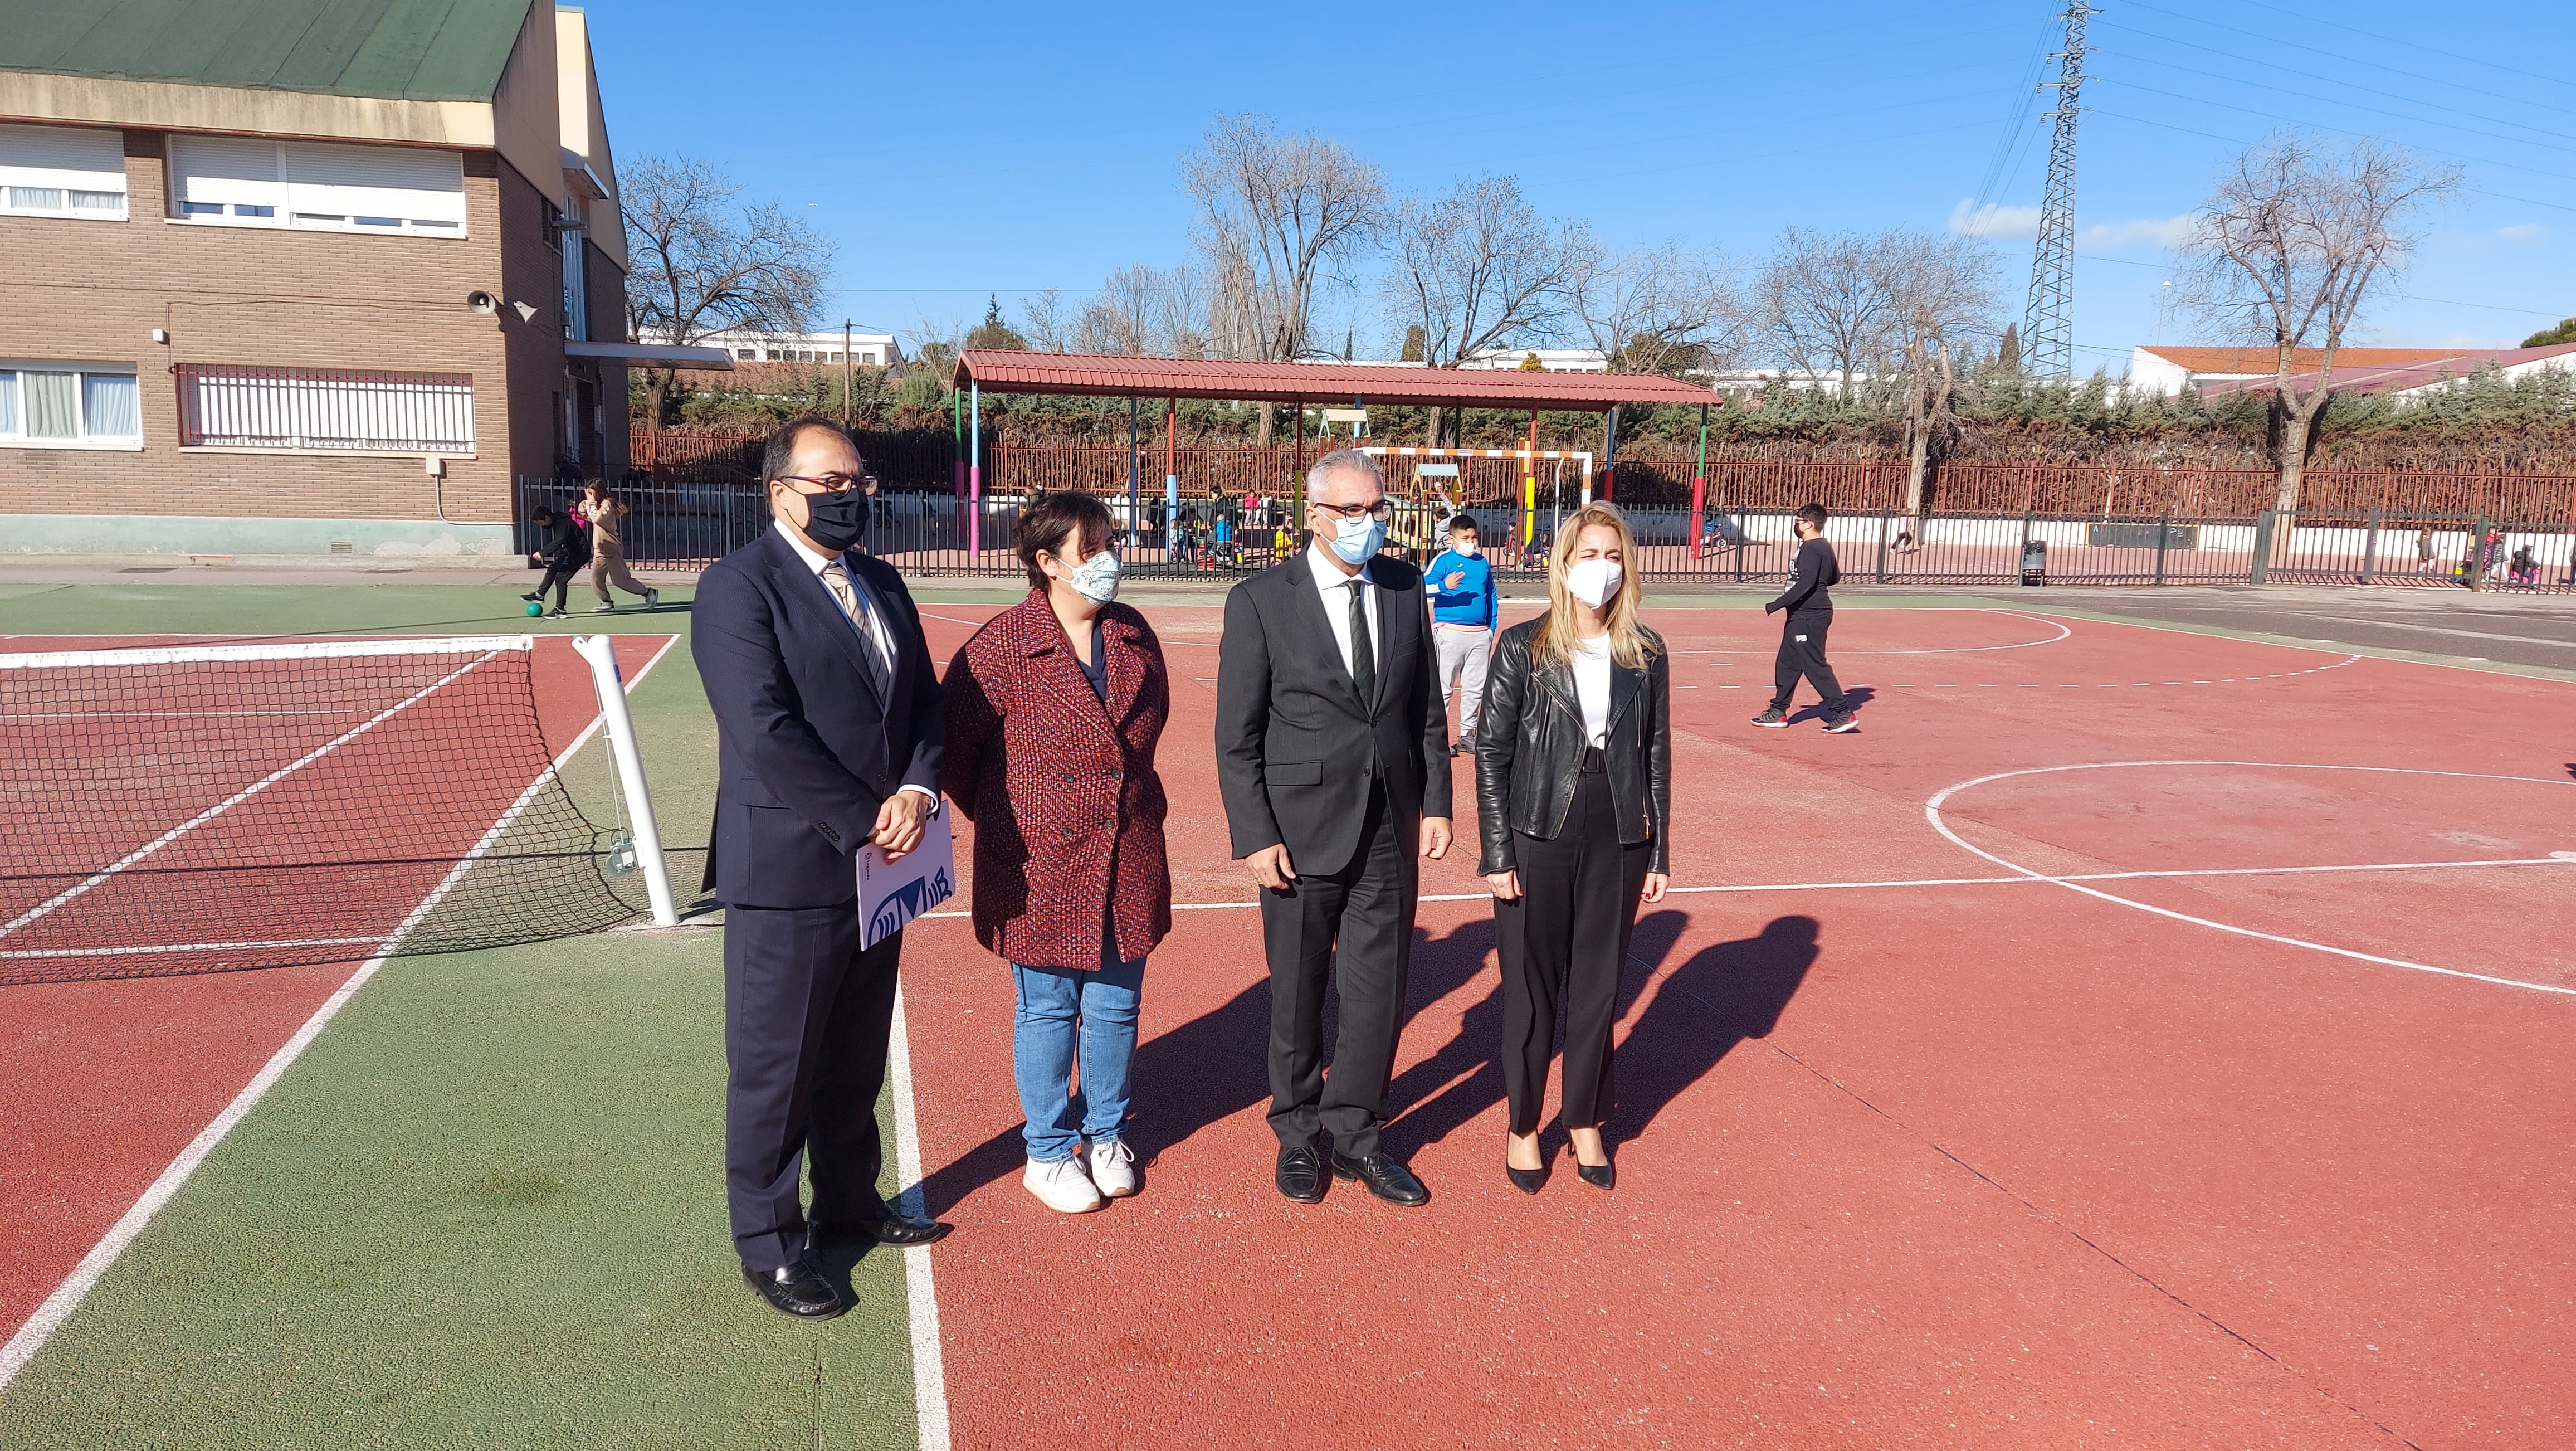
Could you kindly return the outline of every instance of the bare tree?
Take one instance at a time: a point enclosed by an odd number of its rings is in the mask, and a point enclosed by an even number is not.
[[[1059,289],[1047,288],[1023,297],[1021,301],[1021,330],[1033,350],[1059,353],[1067,351],[1073,328],[1066,319],[1066,305]]]
[[[1577,233],[1570,248],[1564,301],[1571,325],[1605,356],[1612,371],[1678,374],[1692,368],[1723,366],[1741,349],[1748,314],[1731,267],[1721,258],[1674,243],[1623,253],[1610,252],[1585,233]]]
[[[632,264],[626,281],[630,336],[693,346],[714,333],[741,328],[803,332],[819,308],[835,251],[829,240],[773,203],[734,204],[741,189],[710,163],[700,159],[647,156],[622,168],[621,206]],[[667,369],[646,370],[651,429],[659,429],[673,373]]]
[[[1317,283],[1327,268],[1374,234],[1382,219],[1386,190],[1382,173],[1338,143],[1314,134],[1282,136],[1262,117],[1247,114],[1221,118],[1199,147],[1183,160],[1182,177],[1201,210],[1201,245],[1211,262],[1225,329],[1250,357],[1271,361],[1292,361],[1306,351]],[[1270,410],[1262,410],[1261,438],[1266,445],[1271,432]]]
[[[2407,225],[2457,192],[2462,180],[2456,167],[2428,168],[2403,148],[2367,139],[2338,154],[2314,138],[2282,134],[2244,153],[2199,210],[2177,266],[2172,305],[2241,340],[2269,342],[2277,358],[2272,403],[2279,482],[2275,508],[2285,513],[2297,510],[2317,418],[2328,398],[2335,355],[2369,302],[2403,269],[2421,236]],[[2304,346],[2321,349],[2312,384],[2293,386],[2295,353]]]
[[[1523,197],[1514,177],[1489,175],[1463,182],[1436,196],[1409,197],[1394,207],[1389,219],[1390,248],[1381,290],[1409,332],[1421,330],[1423,360],[1433,367],[1452,368],[1508,341],[1525,341],[1548,334],[1562,315],[1570,265],[1583,235],[1573,226],[1550,226]],[[1429,409],[1428,442],[1438,443],[1443,409]]]
[[[1925,335],[1956,343],[1994,333],[1997,296],[1992,253],[1971,238],[1938,238],[1897,229],[1877,236],[1824,233],[1789,227],[1756,281],[1754,302],[1758,332],[1779,360],[1814,375],[1825,370],[1839,371],[1847,388],[1861,372],[1902,366]]]
[[[1195,357],[1206,353],[1206,293],[1197,270],[1185,262],[1168,270],[1136,263],[1113,272],[1076,319],[1071,337],[1074,352]]]

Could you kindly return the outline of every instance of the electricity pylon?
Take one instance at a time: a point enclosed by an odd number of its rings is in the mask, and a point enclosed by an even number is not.
[[[2039,223],[2022,342],[2029,369],[2040,376],[2074,377],[2072,330],[2072,259],[2076,149],[2087,17],[2099,12],[2081,0],[2070,0],[2064,15],[2064,49],[2050,57],[2062,60],[2060,77],[2039,87],[2056,90],[2056,107],[2046,117],[2055,123]]]

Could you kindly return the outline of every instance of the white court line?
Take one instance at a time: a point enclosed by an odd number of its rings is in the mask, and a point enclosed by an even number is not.
[[[919,1451],[950,1451],[950,1429],[931,1245],[916,1245],[903,1248],[915,1396]],[[896,1124],[897,1171],[901,1185],[897,1203],[907,1215],[929,1217],[922,1186],[923,1171],[903,994],[898,982],[891,1019],[888,1061]]]
[[[2211,767],[2359,772],[2508,781],[2565,788],[2576,782],[2487,773],[2283,762],[2194,760],[2098,762],[2014,770],[1989,774],[1945,788],[1927,800],[1924,814],[1935,831],[1962,849],[2030,879],[2062,886],[2069,890],[2171,919],[2245,937],[2314,950],[2346,959],[2563,996],[2576,996],[2576,987],[2543,984],[2408,961],[2233,925],[2126,898],[2088,886],[2079,877],[2044,874],[1973,845],[1950,828],[1942,814],[1941,805],[1955,794],[1990,782],[2024,776],[2076,771],[2130,768]]]
[[[364,963],[310,1017],[215,1118],[195,1136],[0,1349],[0,1392],[4,1390],[78,1308],[107,1272],[236,1125],[244,1119],[354,995],[380,970],[397,944],[443,900],[469,866],[496,841],[543,785],[592,738],[604,722],[604,715],[595,713],[591,722],[522,793],[475,846],[384,941],[384,949]],[[639,669],[628,686],[630,693],[678,640],[674,634]]]
[[[2,939],[102,884],[191,831],[263,791],[303,767],[318,760],[495,657],[501,652],[489,649],[427,687],[193,817],[75,885],[68,888],[0,926]]]
[[[2226,868],[2141,870],[2075,874],[2056,877],[2037,875],[1673,886],[1667,895],[1768,893],[1837,890],[1871,890],[2000,885],[2013,886],[2099,881],[2219,877],[2247,877],[2499,867],[2576,865],[2576,851],[2544,857]],[[1255,900],[1171,904],[1174,911],[1253,909],[1260,904]],[[1487,901],[1489,892],[1418,895],[1417,902]],[[922,913],[917,920],[964,919],[972,914],[964,911]]]
[[[2121,625],[2129,628],[2186,635],[2204,639],[2224,639],[2279,648],[2319,651],[2341,650],[2365,659],[2435,668],[2459,670],[2490,676],[2504,675],[2516,678],[2566,684],[2576,683],[2556,676],[2529,675],[2515,669],[2473,669],[2471,665],[2434,660],[2422,660],[2375,652],[2399,647],[2358,646],[2341,642],[2292,643],[2287,641],[2255,639],[2220,628],[2191,629],[2114,618],[2066,617],[2083,619],[2087,623]]]

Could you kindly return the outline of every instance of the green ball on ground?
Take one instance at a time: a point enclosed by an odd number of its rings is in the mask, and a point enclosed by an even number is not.
[[[534,601],[526,603],[525,612],[528,617],[534,618],[542,615],[542,604]]]

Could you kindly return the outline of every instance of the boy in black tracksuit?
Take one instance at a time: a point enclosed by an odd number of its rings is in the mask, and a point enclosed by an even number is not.
[[[1798,544],[1785,591],[1765,606],[1766,613],[1786,611],[1782,641],[1775,665],[1775,693],[1768,709],[1752,723],[1765,728],[1785,728],[1794,691],[1801,676],[1812,682],[1822,698],[1826,730],[1835,733],[1853,732],[1858,725],[1824,653],[1832,615],[1831,586],[1839,581],[1838,562],[1823,533],[1828,511],[1813,502],[1797,510],[1794,517]]]
[[[531,554],[532,561],[542,563],[547,570],[539,586],[521,597],[532,603],[540,603],[550,587],[556,597],[548,618],[562,618],[565,614],[565,599],[569,582],[587,562],[584,537],[568,516],[560,515],[549,506],[540,506],[531,516],[541,547]]]

